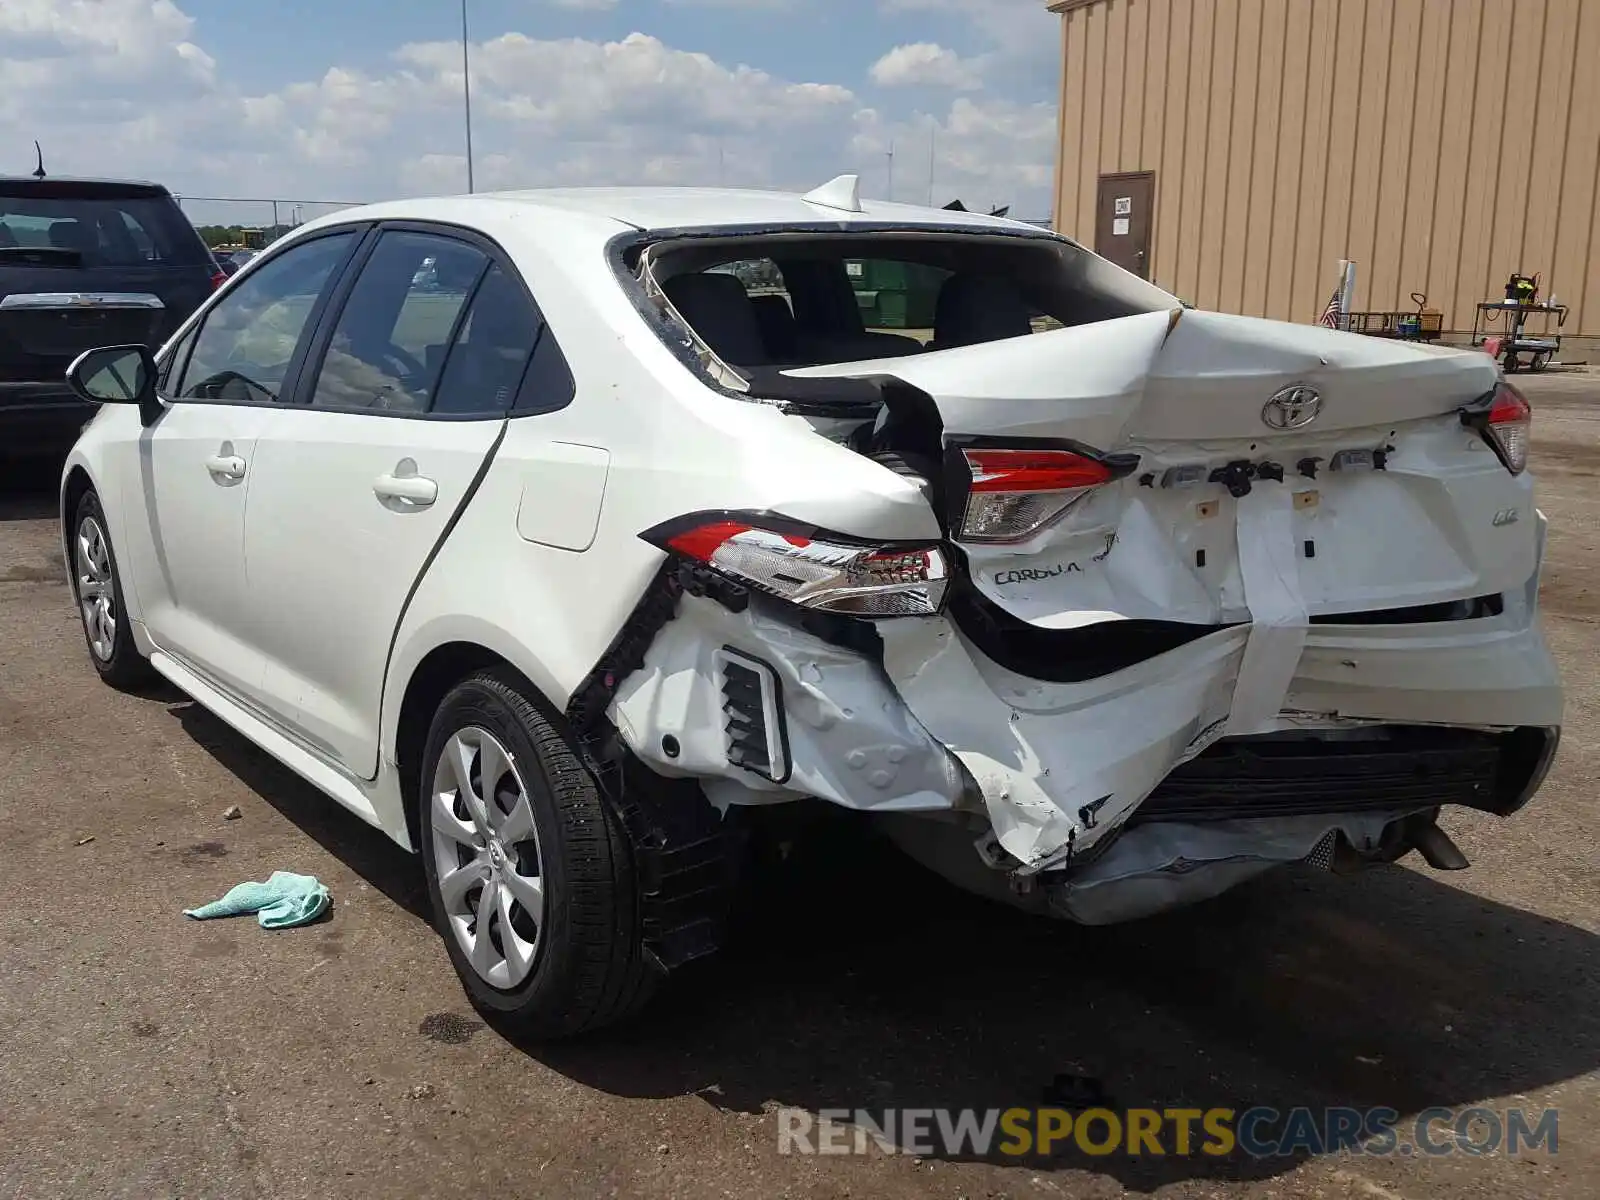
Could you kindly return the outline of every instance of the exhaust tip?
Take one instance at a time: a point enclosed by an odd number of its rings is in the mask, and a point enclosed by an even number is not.
[[[1414,838],[1414,846],[1431,868],[1443,871],[1463,870],[1470,866],[1470,862],[1452,840],[1437,824],[1429,823],[1418,830]]]

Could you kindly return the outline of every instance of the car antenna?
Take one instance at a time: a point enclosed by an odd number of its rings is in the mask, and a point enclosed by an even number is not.
[[[836,210],[859,213],[863,211],[860,200],[859,177],[853,173],[836,177],[825,184],[805,194],[802,198],[807,203]]]
[[[43,162],[42,155],[42,149],[38,141],[34,139],[34,143],[36,151],[37,165],[33,175],[36,178],[42,180],[46,178],[46,173]]]

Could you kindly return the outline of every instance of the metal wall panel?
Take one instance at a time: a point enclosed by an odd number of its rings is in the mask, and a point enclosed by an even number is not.
[[[1564,333],[1600,336],[1600,272],[1589,267],[1600,232],[1600,0],[1092,0],[1064,11],[1061,150],[1055,209],[1057,228],[1092,245],[1098,179],[1102,174],[1153,170],[1157,180],[1150,274],[1158,283],[1200,306],[1298,321],[1314,321],[1333,290],[1339,257],[1358,261],[1356,308],[1409,309],[1413,292],[1425,293],[1454,332],[1472,328],[1475,302],[1496,297],[1511,272],[1540,273],[1544,290],[1574,307]]]

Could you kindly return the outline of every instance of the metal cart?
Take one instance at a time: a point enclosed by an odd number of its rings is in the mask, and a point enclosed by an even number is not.
[[[1516,373],[1524,356],[1531,371],[1543,371],[1560,349],[1561,336],[1549,332],[1549,318],[1555,316],[1557,329],[1564,326],[1568,311],[1567,306],[1540,301],[1531,303],[1495,300],[1477,304],[1472,340],[1473,346],[1486,348],[1503,363],[1506,373]],[[1537,336],[1530,335],[1524,328],[1529,316],[1543,317],[1543,332]],[[1503,320],[1505,333],[1497,333],[1490,327]]]
[[[1437,341],[1442,333],[1442,316],[1440,312],[1426,309],[1427,297],[1421,293],[1412,293],[1411,298],[1417,307],[1415,311],[1384,310],[1356,312],[1348,312],[1342,315],[1340,327],[1347,331],[1375,337],[1415,341]]]

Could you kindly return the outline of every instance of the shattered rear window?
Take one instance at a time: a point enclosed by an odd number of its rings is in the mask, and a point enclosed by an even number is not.
[[[688,331],[700,363],[715,382],[745,392],[752,378],[799,368],[933,353],[1174,306],[1163,292],[1065,240],[992,233],[951,233],[923,230],[839,234],[795,230],[756,235],[690,235],[648,245],[637,262],[637,276],[660,311]]]

